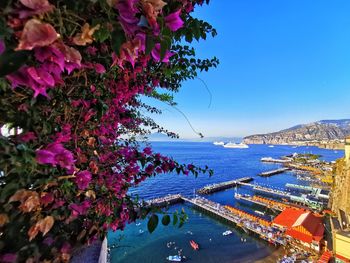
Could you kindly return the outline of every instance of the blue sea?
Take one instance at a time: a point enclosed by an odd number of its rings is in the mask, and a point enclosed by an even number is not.
[[[113,247],[110,254],[112,263],[156,263],[167,262],[166,257],[170,255],[176,255],[179,248],[187,258],[186,262],[201,263],[205,262],[212,263],[252,262],[270,255],[276,248],[261,240],[206,214],[192,208],[184,203],[170,207],[169,212],[180,211],[184,208],[189,218],[182,228],[171,225],[165,227],[160,224],[151,235],[147,230],[147,220],[141,221],[128,225],[124,231],[110,232],[108,236],[109,246]],[[233,149],[216,146],[211,143],[195,142],[152,142],[153,150],[172,157],[181,163],[192,163],[198,166],[203,166],[207,165],[214,170],[214,176],[200,175],[196,178],[191,175],[164,174],[147,180],[138,187],[131,190],[131,194],[138,194],[141,198],[149,199],[170,194],[180,193],[189,196],[193,195],[194,189],[198,189],[208,184],[222,182],[248,176],[254,178],[253,182],[283,189],[286,183],[293,183],[303,184],[307,182],[298,180],[295,172],[288,172],[265,178],[256,175],[260,173],[280,167],[279,164],[263,163],[259,160],[263,157],[272,157],[276,158],[294,153],[310,153],[322,155],[321,159],[332,161],[344,156],[344,151],[320,149],[315,147],[297,147],[276,145],[272,149],[266,145],[252,145],[247,149]],[[242,203],[234,199],[235,190],[241,193],[251,193],[248,186],[218,192],[205,197],[219,203],[232,205],[253,213],[258,210],[264,212],[263,208]],[[193,239],[199,244],[201,249],[197,251],[192,250],[188,242]],[[221,234],[228,229],[232,230],[234,234],[227,236]],[[170,248],[166,247],[168,242],[176,242]],[[266,217],[273,216],[266,213]]]

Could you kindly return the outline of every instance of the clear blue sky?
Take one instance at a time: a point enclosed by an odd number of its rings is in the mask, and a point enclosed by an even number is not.
[[[185,113],[195,128],[206,136],[244,136],[256,133],[272,132],[298,124],[311,122],[323,119],[350,118],[350,0],[211,0],[211,5],[196,9],[196,16],[209,22],[218,30],[218,36],[195,44],[197,55],[202,58],[217,56],[220,60],[219,67],[199,76],[207,83],[212,95],[212,104],[208,109],[209,95],[200,80],[195,80],[184,83],[182,90],[174,98],[179,104],[178,108]],[[155,119],[167,128],[177,132],[184,138],[196,137],[182,115],[172,108],[161,105],[164,115]]]

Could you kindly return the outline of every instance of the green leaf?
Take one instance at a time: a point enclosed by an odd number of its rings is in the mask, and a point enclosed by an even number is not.
[[[153,36],[149,35],[147,35],[146,38],[146,48],[145,52],[147,55],[150,54],[155,45],[155,42]]]
[[[155,214],[153,214],[150,218],[147,225],[148,231],[151,233],[155,230],[158,224],[159,220],[157,215]]]
[[[95,31],[94,35],[93,35],[96,40],[97,41],[101,43],[102,43],[109,38],[111,34],[109,30],[105,27],[101,27],[99,30]]]
[[[17,180],[16,182],[11,182],[6,184],[6,186],[1,189],[0,201],[3,203],[12,195],[14,194],[19,187]]]
[[[166,226],[170,223],[170,216],[168,215],[164,215],[162,219],[162,223],[165,227]]]
[[[187,31],[185,36],[185,40],[190,43],[192,42],[193,38],[192,33],[189,31]]]
[[[177,225],[178,219],[177,213],[174,213],[173,216],[173,224],[175,227],[176,223]]]
[[[160,48],[160,61],[163,61],[164,58],[167,50],[168,48],[167,42],[166,41],[162,41],[160,45],[161,45]]]
[[[178,227],[180,228],[184,225],[185,221],[182,219],[180,219],[180,222]]]
[[[115,53],[119,56],[120,54],[120,48],[123,43],[126,42],[126,38],[124,32],[120,30],[116,30],[111,33],[112,39],[112,48]]]
[[[7,50],[1,55],[0,56],[0,77],[7,75],[17,70],[28,60],[30,52],[28,51],[19,51]]]

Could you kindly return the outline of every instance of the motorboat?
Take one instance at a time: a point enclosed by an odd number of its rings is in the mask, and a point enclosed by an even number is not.
[[[230,142],[228,143],[223,145],[224,148],[248,148],[250,147],[246,144],[242,143],[237,144],[239,143],[234,143]]]
[[[222,235],[225,236],[229,235],[233,233],[231,230],[226,230],[228,231],[223,232]]]
[[[254,212],[260,215],[265,215],[265,213],[258,210],[255,210]]]
[[[225,143],[221,141],[216,141],[212,143],[215,145],[225,145]]]
[[[197,243],[193,240],[191,240],[190,243],[191,247],[195,250],[199,250],[199,247],[198,243]]]
[[[182,257],[178,255],[173,255],[175,256],[169,256],[166,258],[168,261],[175,262],[181,262],[182,261]]]
[[[271,148],[274,148],[274,145],[270,145],[267,147]]]

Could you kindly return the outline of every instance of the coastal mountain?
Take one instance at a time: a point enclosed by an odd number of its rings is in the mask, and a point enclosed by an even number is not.
[[[285,144],[308,145],[316,145],[317,143],[321,143],[326,144],[331,142],[334,143],[341,143],[346,136],[350,135],[350,119],[342,119],[340,120],[323,120],[307,124],[303,124],[294,126],[293,127],[276,132],[265,134],[259,134],[248,136],[243,139],[243,142],[247,144]]]

